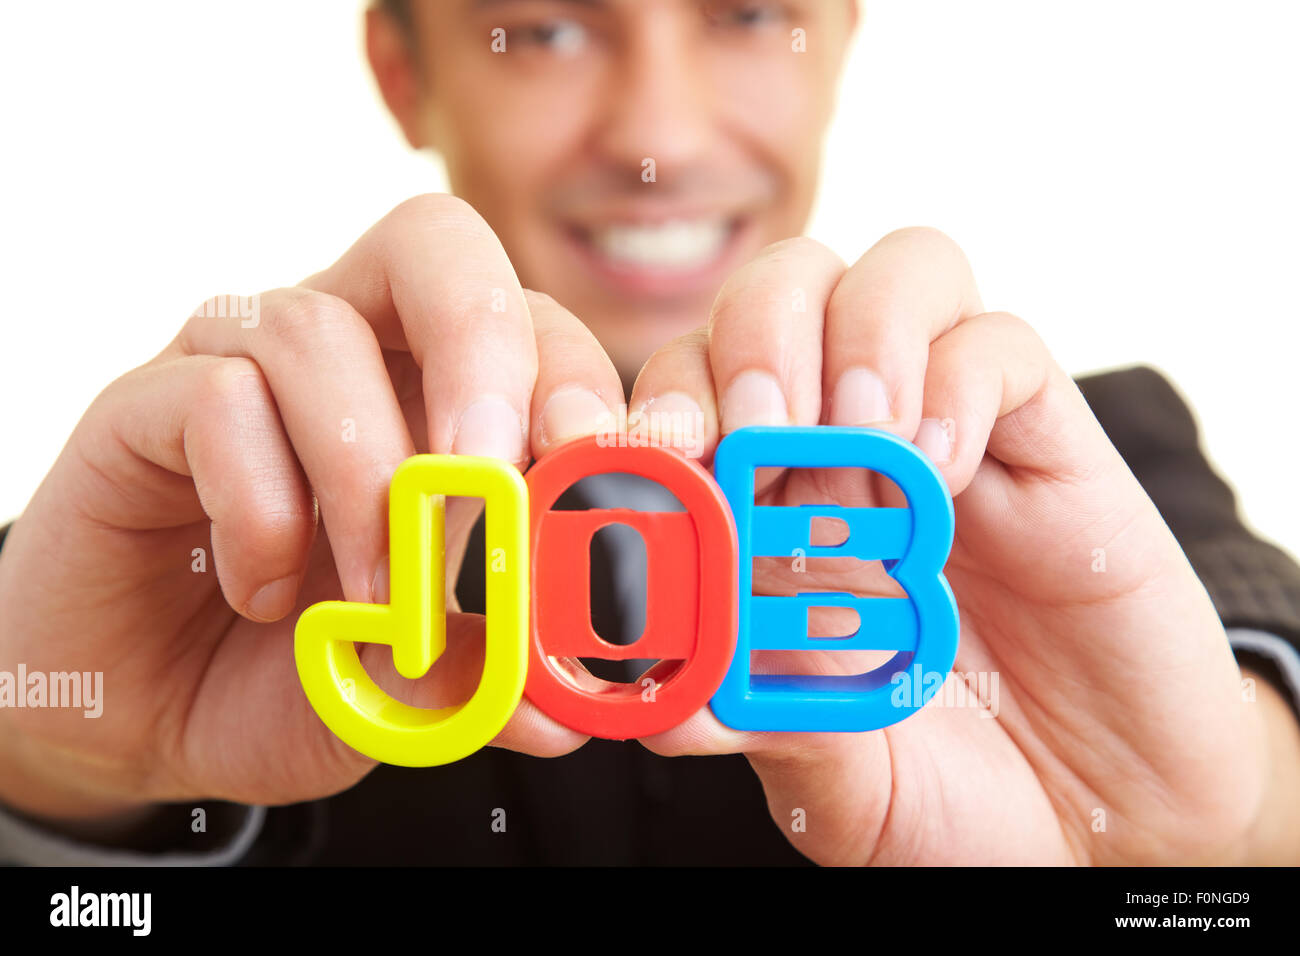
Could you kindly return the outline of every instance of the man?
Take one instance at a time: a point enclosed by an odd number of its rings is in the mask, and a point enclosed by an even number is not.
[[[851,266],[799,234],[813,199],[821,142],[857,9],[849,0],[428,0],[386,4],[368,14],[367,50],[384,99],[413,146],[441,152],[458,198],[422,196],[395,209],[328,270],[260,298],[256,323],[198,313],[155,360],[115,381],[93,404],[0,551],[0,664],[104,673],[110,699],[99,721],[51,709],[0,709],[0,846],[15,861],[184,859],[211,862],[775,862],[874,863],[1057,862],[1112,863],[1262,862],[1300,859],[1300,730],[1284,695],[1300,611],[1300,572],[1239,525],[1230,494],[1199,456],[1190,415],[1160,378],[1142,369],[1074,386],[1023,320],[985,309],[964,256],[930,229],[892,233]],[[432,771],[376,767],[323,727],[299,689],[291,651],[296,614],[316,600],[387,600],[386,488],[397,464],[417,450],[492,455],[523,467],[616,414],[625,394],[633,425],[660,411],[703,423],[697,441],[707,463],[720,436],[750,424],[875,425],[913,442],[935,462],[956,499],[957,535],[947,572],[963,616],[956,672],[999,675],[998,709],[931,706],[888,730],[864,734],[752,734],[724,728],[706,707],[677,728],[633,744],[588,741],[524,701],[492,749]],[[383,688],[422,708],[466,699],[481,667],[481,618],[453,613],[445,657],[419,682],[397,678],[387,649],[367,644],[362,659]],[[790,470],[762,475],[759,503],[884,504],[897,499],[869,474]],[[806,572],[815,588],[869,592],[889,586],[877,572],[817,565]],[[452,568],[458,569],[478,514],[456,501],[446,521]],[[756,589],[789,593],[790,568],[761,566]],[[760,656],[755,668],[802,671],[846,665]],[[1239,672],[1224,625],[1263,679]],[[194,572],[194,548],[211,554],[216,574]],[[194,834],[195,808],[212,811],[206,833]]]

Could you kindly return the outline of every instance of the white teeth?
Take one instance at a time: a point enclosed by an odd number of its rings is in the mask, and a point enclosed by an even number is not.
[[[704,265],[716,258],[723,248],[730,231],[727,223],[721,220],[674,220],[652,225],[615,225],[593,230],[592,244],[605,258],[615,263],[633,266],[657,268],[686,268]]]

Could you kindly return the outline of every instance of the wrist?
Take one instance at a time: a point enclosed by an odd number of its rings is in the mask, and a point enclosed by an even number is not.
[[[81,839],[111,839],[129,832],[150,816],[158,805],[147,800],[129,798],[103,793],[82,785],[68,783],[75,777],[66,761],[38,749],[36,744],[8,721],[0,720],[0,806],[40,826]]]
[[[1239,862],[1249,865],[1294,865],[1300,862],[1300,725],[1288,700],[1267,680],[1256,678],[1256,700],[1248,706],[1260,707],[1259,723],[1264,739],[1266,785],[1257,812],[1246,833]],[[1249,671],[1243,670],[1243,676],[1252,676]]]

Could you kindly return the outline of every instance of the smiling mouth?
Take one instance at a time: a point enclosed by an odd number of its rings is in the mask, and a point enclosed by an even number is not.
[[[720,256],[735,228],[737,221],[720,218],[678,219],[650,224],[612,224],[592,230],[579,230],[594,252],[612,265],[626,268],[675,271],[701,268],[711,263]]]
[[[621,291],[647,294],[685,292],[695,285],[716,279],[713,273],[722,268],[735,249],[745,221],[743,217],[713,216],[669,219],[653,222],[614,222],[597,226],[570,226],[568,234],[587,259],[605,279],[621,287]]]

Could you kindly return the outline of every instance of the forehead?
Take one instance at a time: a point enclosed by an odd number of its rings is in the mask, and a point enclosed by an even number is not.
[[[503,10],[535,8],[559,9],[570,8],[595,12],[622,13],[631,14],[669,8],[707,9],[745,5],[772,5],[774,0],[426,0],[425,7],[430,10],[465,14]],[[832,0],[820,0],[827,3]]]
[[[472,9],[486,9],[513,6],[546,4],[556,6],[569,6],[589,8],[629,8],[637,6],[645,7],[660,5],[667,3],[698,3],[702,0],[456,0],[461,7]]]

